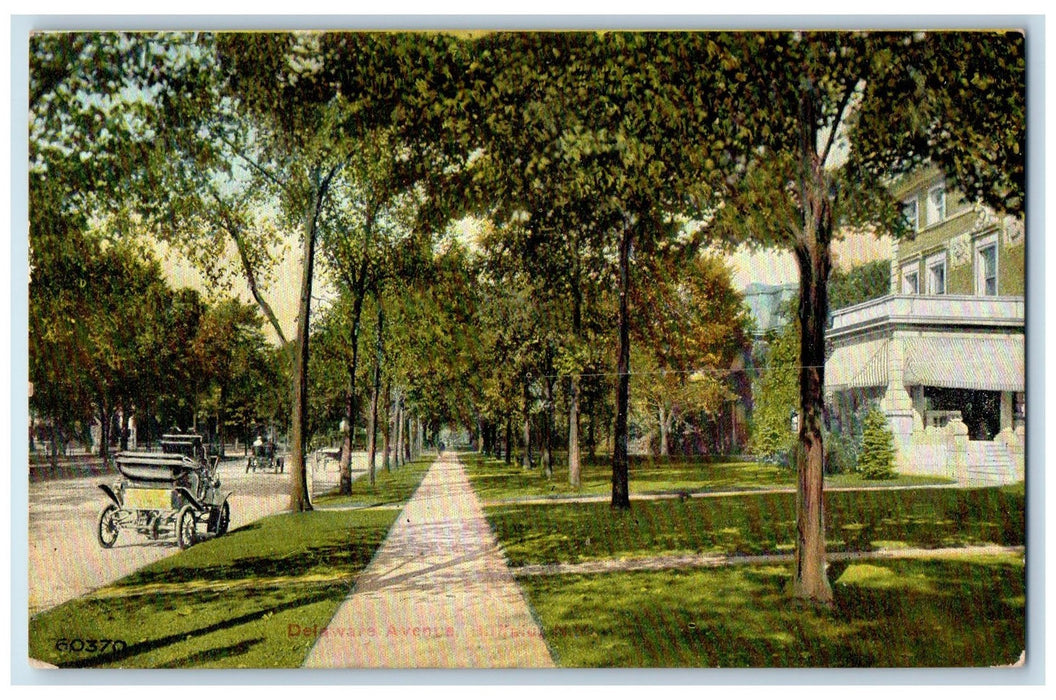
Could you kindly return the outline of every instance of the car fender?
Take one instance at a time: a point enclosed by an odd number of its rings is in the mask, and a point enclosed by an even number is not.
[[[204,505],[208,507],[219,509],[229,498],[234,493],[233,489],[222,493],[218,492],[213,492],[205,501]]]
[[[121,499],[115,490],[110,485],[102,484],[97,485],[120,509],[124,506]]]

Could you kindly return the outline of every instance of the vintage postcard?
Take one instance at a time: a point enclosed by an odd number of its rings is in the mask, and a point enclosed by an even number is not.
[[[440,26],[429,31],[31,31],[28,38],[28,360],[27,469],[28,664],[52,683],[68,669],[988,669],[1000,682],[1019,683],[1029,657],[1025,498],[1036,454],[1027,459],[1027,253],[1037,232],[1026,225],[1028,45],[1025,27],[806,30],[488,30]]]

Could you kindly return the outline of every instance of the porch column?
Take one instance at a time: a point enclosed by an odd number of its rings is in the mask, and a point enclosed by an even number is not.
[[[912,397],[913,417],[913,434],[923,433],[925,429],[926,403],[924,395],[924,387],[920,385],[913,387]]]
[[[995,440],[1004,444],[1008,450],[1015,473],[1016,479],[1023,479],[1025,475],[1025,466],[1023,437],[1024,439],[1022,424],[1017,428],[1015,424],[1015,414],[1014,407],[1015,395],[1011,392],[1001,392],[1000,396],[999,417],[999,424],[1000,428]]]
[[[1009,436],[1013,434],[1013,396],[1012,392],[1002,391],[1000,395],[999,422],[999,434],[1003,436]]]
[[[904,340],[896,335],[888,345],[888,376],[889,382],[881,403],[881,409],[885,414],[894,437],[896,470],[905,473],[915,473],[917,466],[914,462],[911,442],[914,429],[914,403],[903,383],[904,361]]]
[[[968,484],[967,458],[968,446],[968,428],[960,419],[955,418],[950,420],[946,427],[948,458],[948,471],[946,475],[957,480],[962,485]]]

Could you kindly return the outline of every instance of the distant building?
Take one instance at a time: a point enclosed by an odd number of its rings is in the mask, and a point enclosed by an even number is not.
[[[744,298],[747,305],[755,322],[754,335],[756,340],[763,338],[771,331],[779,330],[793,320],[785,313],[790,302],[798,297],[798,284],[794,283],[775,285],[770,285],[752,282],[744,289]]]
[[[895,437],[899,472],[947,476],[969,484],[1006,483],[1022,479],[1025,413],[1024,225],[1020,218],[996,216],[992,211],[964,200],[946,187],[942,174],[933,168],[903,179],[895,193],[903,202],[905,215],[917,232],[915,238],[896,243],[892,254],[891,295],[835,311],[826,337],[829,348],[825,378],[830,420],[837,428],[848,425],[852,415],[872,403],[884,410]]]

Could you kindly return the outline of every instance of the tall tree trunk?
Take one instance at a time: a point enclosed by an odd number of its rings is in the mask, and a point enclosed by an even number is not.
[[[381,367],[383,347],[383,342],[382,338],[384,321],[383,309],[380,299],[377,299],[378,306],[377,323],[377,333],[375,349],[375,357],[371,403],[370,423],[368,436],[369,470],[370,485],[374,485],[376,481],[376,441],[379,397],[381,388]]]
[[[53,468],[57,468],[58,464],[59,429],[58,425],[59,423],[58,419],[53,417],[51,425],[51,448],[50,463]]]
[[[504,460],[505,464],[511,464],[512,422],[511,413],[507,411],[505,419],[504,454]]]
[[[587,442],[588,458],[592,463],[596,458],[596,449],[597,445],[595,408],[592,402],[591,407],[588,413]]]
[[[124,451],[128,449],[128,438],[129,414],[126,406],[122,403],[121,412],[120,431],[119,442],[120,450]]]
[[[109,447],[111,432],[111,428],[112,414],[105,405],[100,405],[99,413],[100,413],[101,428],[100,435],[101,435],[99,455],[104,464],[109,456]]]
[[[569,484],[578,489],[581,484],[581,464],[579,438],[579,384],[580,378],[578,373],[573,373],[569,381],[569,426],[567,447]],[[575,341],[579,340],[582,333],[582,315],[583,295],[580,271],[579,238],[574,231],[570,237],[572,262],[571,298],[572,304],[572,334]]]
[[[411,425],[410,414],[404,409],[403,418],[406,424],[403,431],[404,441],[404,453],[405,463],[411,460],[411,455],[410,442],[411,438],[410,433]]]
[[[612,469],[612,492],[611,507],[617,509],[629,509],[628,408],[629,400],[630,352],[629,321],[629,293],[630,277],[629,272],[633,225],[629,220],[624,226],[619,245],[619,306],[617,366],[618,373]]]
[[[292,387],[292,410],[290,434],[290,469],[292,482],[290,508],[293,512],[312,511],[305,456],[308,427],[308,385],[309,327],[314,260],[318,220],[327,188],[337,169],[336,165],[320,182],[318,168],[313,173],[313,200],[306,219],[302,265],[302,280],[294,355],[295,360]]]
[[[523,441],[523,449],[521,463],[522,468],[527,469],[532,468],[531,443],[530,408],[530,396],[529,381],[527,377],[523,380],[523,394],[522,413],[523,429],[522,433]]]
[[[391,380],[386,380],[384,395],[385,414],[385,420],[382,429],[383,445],[382,449],[383,455],[383,465],[386,472],[391,471],[390,455],[391,415]]]
[[[355,427],[358,416],[356,385],[356,377],[358,369],[358,341],[364,292],[361,288],[354,291],[355,298],[353,302],[351,330],[352,358],[348,370],[349,377],[345,408],[345,421],[348,427],[343,439],[339,465],[339,493],[346,495],[351,495],[351,455],[354,447]]]
[[[570,380],[569,405],[568,465],[569,471],[569,483],[575,488],[579,488],[581,484],[581,466],[579,436],[579,375],[574,375]]]
[[[225,435],[226,409],[229,392],[226,383],[221,385],[220,392],[220,399],[217,414],[217,433],[216,437],[218,444],[218,454],[224,456]]]
[[[552,478],[553,472],[552,441],[554,413],[553,408],[554,404],[552,370],[549,360],[547,366],[547,374],[544,378],[545,406],[543,417],[544,422],[542,431],[542,456],[543,476],[548,479]]]
[[[659,426],[659,456],[664,457],[669,457],[670,453],[669,446],[669,436],[672,413],[661,402],[658,410]]]
[[[400,447],[403,442],[403,399],[401,397],[396,399],[396,466],[399,467],[403,462],[403,452]]]
[[[817,153],[816,99],[813,85],[807,83],[800,98],[800,136],[799,191],[802,215],[802,229],[793,248],[800,274],[800,296],[798,310],[800,326],[800,413],[797,458],[797,512],[796,563],[793,589],[795,596],[826,604],[832,602],[832,590],[824,568],[826,559],[823,493],[823,471],[824,453],[822,431],[824,396],[825,330],[828,309],[827,282],[831,266],[830,246],[833,221],[831,194],[823,160]]]

